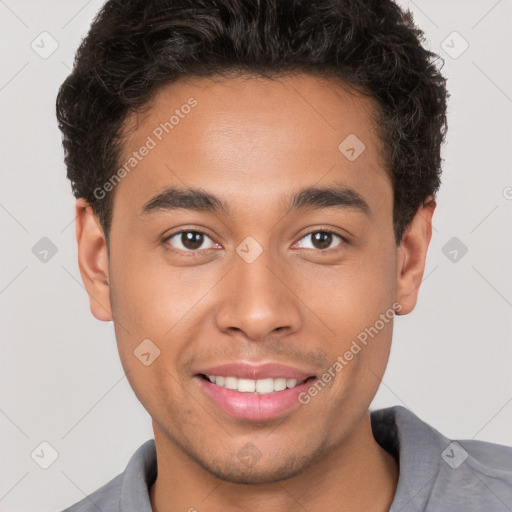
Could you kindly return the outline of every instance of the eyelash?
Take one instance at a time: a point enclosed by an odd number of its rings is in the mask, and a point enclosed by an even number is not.
[[[172,253],[180,255],[180,256],[193,257],[201,253],[208,252],[213,249],[203,249],[195,251],[185,251],[173,248],[170,244],[167,243],[170,239],[177,235],[185,233],[198,233],[211,238],[206,232],[199,229],[191,229],[189,230],[181,230],[173,233],[165,237],[163,241],[165,250],[166,250]]]
[[[172,237],[185,233],[198,233],[211,238],[206,232],[199,229],[192,229],[188,230],[183,230],[175,232],[165,237],[163,240],[165,250],[175,254],[182,255],[188,257],[194,257],[202,253],[208,252],[215,249],[212,248],[193,251],[185,251],[173,248],[168,242]],[[318,230],[311,231],[303,235],[299,240],[299,241],[310,235],[317,233],[328,233],[339,237],[344,245],[349,243],[346,237],[331,229],[316,229]],[[319,253],[326,253],[339,250],[339,248],[333,248],[329,249],[312,249]]]

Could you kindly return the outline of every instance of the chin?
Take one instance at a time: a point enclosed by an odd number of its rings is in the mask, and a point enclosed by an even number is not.
[[[306,468],[300,467],[296,467],[292,468],[288,467],[274,467],[266,469],[262,468],[256,469],[254,468],[228,467],[223,468],[202,466],[215,477],[220,480],[236,484],[248,485],[263,484],[271,484],[291,478],[301,473]]]
[[[216,458],[215,462],[212,461],[196,460],[196,462],[212,475],[220,480],[232,483],[249,485],[260,484],[271,484],[292,478],[302,473],[318,459],[322,457],[321,451],[323,447],[319,447],[313,454],[301,454],[299,458],[296,453],[292,453],[288,456],[282,456],[280,461],[271,455],[241,459],[238,455],[236,463],[229,458],[222,463],[220,458]],[[292,446],[289,451],[294,451]]]

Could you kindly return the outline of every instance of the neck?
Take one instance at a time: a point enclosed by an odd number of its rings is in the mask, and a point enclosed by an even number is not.
[[[372,434],[368,412],[347,439],[323,458],[294,477],[281,481],[268,484],[237,484],[220,480],[209,473],[172,443],[162,430],[154,427],[158,466],[158,477],[150,490],[151,505],[154,512],[196,511],[223,512],[271,510],[277,512],[292,512],[298,508],[306,510],[341,509],[356,512],[388,512],[393,500],[398,479],[398,465],[394,458],[379,446]]]

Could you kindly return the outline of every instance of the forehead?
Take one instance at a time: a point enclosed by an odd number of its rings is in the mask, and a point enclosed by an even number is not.
[[[200,187],[222,197],[231,197],[244,204],[259,198],[287,195],[306,186],[340,184],[356,188],[364,195],[372,192],[375,187],[390,189],[390,181],[385,170],[382,148],[375,121],[376,106],[372,100],[357,93],[339,82],[307,75],[274,79],[250,76],[228,78],[189,78],[163,87],[156,95],[146,111],[128,119],[119,167],[124,166],[123,178],[115,190],[115,195],[122,193],[127,203],[142,206],[147,199],[167,186],[176,185],[185,188]]]

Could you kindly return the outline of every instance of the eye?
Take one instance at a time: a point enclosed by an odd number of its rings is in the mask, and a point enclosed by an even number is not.
[[[181,231],[173,234],[166,238],[165,242],[174,248],[186,252],[191,252],[213,248],[216,244],[207,234],[196,230],[191,230],[187,231]]]
[[[305,236],[296,244],[301,248],[313,249],[320,250],[325,250],[332,249],[336,247],[336,245],[331,245],[338,240],[338,246],[347,240],[340,235],[328,230],[321,230],[310,233]],[[302,241],[306,241],[305,243]]]

